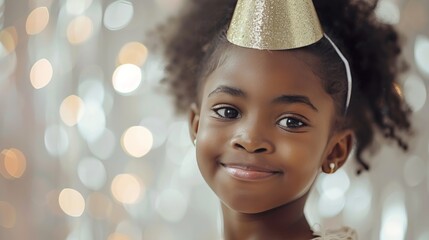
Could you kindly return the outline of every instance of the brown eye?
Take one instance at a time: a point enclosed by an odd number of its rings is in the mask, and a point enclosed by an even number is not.
[[[282,119],[277,123],[283,128],[294,129],[307,126],[304,122],[298,119],[290,117],[287,117]]]
[[[216,108],[213,110],[219,117],[229,119],[235,119],[239,117],[240,117],[240,113],[236,109],[229,107],[219,107],[221,108]]]

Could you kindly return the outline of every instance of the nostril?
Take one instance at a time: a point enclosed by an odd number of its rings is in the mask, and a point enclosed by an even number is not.
[[[267,149],[265,148],[259,148],[255,150],[254,153],[261,153],[267,151]]]
[[[244,149],[246,148],[241,145],[237,143],[234,144],[235,148],[242,149],[246,150]]]
[[[246,147],[238,143],[235,143],[234,145],[236,149],[240,149],[244,150],[248,152],[255,153],[262,153],[267,151],[267,148],[261,148],[253,149],[249,147],[246,148]]]

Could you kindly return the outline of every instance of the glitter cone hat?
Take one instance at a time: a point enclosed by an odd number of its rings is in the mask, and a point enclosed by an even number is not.
[[[256,49],[277,50],[282,50],[303,47],[314,43],[320,40],[323,36],[323,31],[313,4],[311,0],[238,0],[235,10],[227,35],[227,40],[238,46]]]

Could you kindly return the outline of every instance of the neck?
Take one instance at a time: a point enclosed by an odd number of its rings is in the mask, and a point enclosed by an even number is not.
[[[281,206],[264,212],[252,214],[239,213],[222,204],[222,208],[224,224],[224,232],[225,240],[252,239],[250,240],[269,239],[310,239],[313,237],[311,229],[304,215],[304,208],[308,193],[290,203]]]

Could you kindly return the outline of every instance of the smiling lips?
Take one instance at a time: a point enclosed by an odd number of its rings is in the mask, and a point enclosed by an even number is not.
[[[273,176],[280,174],[281,172],[257,166],[246,165],[234,164],[227,164],[221,163],[220,165],[225,169],[228,174],[235,178],[239,180],[246,181],[257,181],[264,180]]]

